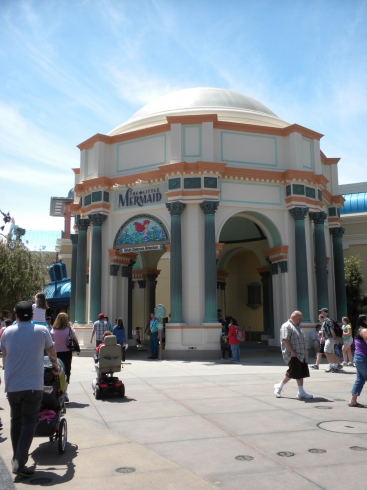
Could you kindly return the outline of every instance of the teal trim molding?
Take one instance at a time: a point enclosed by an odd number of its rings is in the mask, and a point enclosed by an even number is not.
[[[251,204],[277,205],[278,206],[282,205],[282,186],[275,184],[257,184],[253,183],[249,184],[241,182],[236,182],[230,181],[232,182],[220,181],[221,201],[224,202],[231,202]],[[272,201],[267,201],[265,202],[261,201],[238,199],[240,198],[234,199],[224,199],[222,194],[223,190],[223,185],[227,185],[225,184],[229,184],[232,186],[241,186],[242,189],[246,186],[253,188],[256,186],[259,187],[259,191],[257,194],[261,196],[260,188],[274,188],[278,190],[276,199]],[[235,188],[232,194],[234,197],[238,195],[235,190]]]
[[[312,169],[314,168],[313,147],[313,141],[305,138],[302,138],[302,163],[303,167],[308,169]]]
[[[199,157],[201,154],[201,125],[184,125],[183,128],[183,157]],[[195,149],[188,150],[187,145],[188,147],[188,140],[197,137],[196,145]],[[194,133],[196,129],[196,136]],[[191,146],[195,146],[192,143]]]
[[[277,138],[272,136],[258,135],[249,133],[241,133],[229,131],[221,131],[221,161],[242,164],[255,165],[278,166],[277,147]],[[263,141],[265,147],[265,143],[272,143],[271,148],[272,158],[267,161],[257,160],[253,158],[234,158],[228,155],[228,151],[233,150],[233,142],[231,143],[225,141],[228,136],[232,136],[236,138],[237,146],[241,146],[241,155],[247,155],[249,149],[253,146],[249,141],[250,137],[252,139],[257,138]],[[226,145],[228,145],[228,150],[226,149]]]
[[[305,195],[305,186],[303,185],[298,184],[294,184],[292,185],[293,195]]]
[[[121,143],[116,146],[116,173],[128,173],[132,171],[143,168],[147,168],[158,165],[166,163],[166,134],[162,134],[143,138],[134,139],[134,140]],[[161,155],[159,155],[159,158],[154,159],[148,163],[140,165],[135,165],[130,162],[126,162],[129,167],[121,168],[120,161],[120,154],[123,148],[129,145],[135,145],[139,143],[146,142],[148,145],[151,140],[162,140],[162,148]],[[149,150],[146,148],[147,152]]]
[[[102,191],[95,191],[97,192],[92,192],[92,202],[98,202],[102,201]]]
[[[194,177],[192,178],[184,178],[184,189],[200,189],[201,187],[201,178],[199,177]]]
[[[306,197],[308,197],[314,199],[316,198],[316,190],[313,188],[311,188],[306,186],[305,191],[306,189]]]
[[[90,155],[92,155],[93,157],[94,148],[89,148],[91,149],[86,150],[85,157],[85,173],[86,177],[88,177],[92,176],[94,172],[93,170],[93,166],[91,165],[90,164]],[[90,171],[90,167],[92,167],[92,171]]]
[[[208,188],[217,189],[218,185],[218,179],[213,177],[204,177],[204,188]]]
[[[179,189],[181,186],[181,178],[173,178],[168,180],[168,189],[171,190]]]

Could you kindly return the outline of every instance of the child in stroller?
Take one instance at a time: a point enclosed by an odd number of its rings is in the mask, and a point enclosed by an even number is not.
[[[65,369],[62,361],[57,359],[60,370],[59,375],[55,375],[52,370],[52,365],[48,356],[44,356],[44,380],[43,397],[39,416],[39,420],[34,437],[49,437],[50,442],[57,440],[60,454],[64,454],[67,440],[67,420],[61,416],[66,413],[65,404]]]

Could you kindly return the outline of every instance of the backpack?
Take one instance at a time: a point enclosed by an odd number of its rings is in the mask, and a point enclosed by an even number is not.
[[[246,338],[246,336],[245,331],[241,330],[242,329],[237,328],[236,339],[241,342],[244,342]]]
[[[339,338],[343,338],[343,331],[341,327],[339,325],[335,320],[332,320],[334,328],[335,336]]]

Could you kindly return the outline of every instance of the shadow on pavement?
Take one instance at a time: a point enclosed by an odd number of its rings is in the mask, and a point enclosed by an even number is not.
[[[34,477],[27,479],[16,477],[15,482],[19,483],[19,482],[30,485],[40,484],[43,485],[41,481],[37,482],[37,480],[46,479],[52,481],[44,482],[47,486],[61,485],[72,480],[75,474],[75,465],[73,461],[78,455],[78,446],[74,444],[68,443],[66,445],[65,453],[61,455],[58,451],[57,442],[47,442],[43,443],[36,449],[30,455],[34,461],[34,465],[50,466],[51,467],[40,470],[35,469],[35,473]],[[66,465],[66,472],[61,476],[53,471],[59,471],[59,472],[63,470]]]

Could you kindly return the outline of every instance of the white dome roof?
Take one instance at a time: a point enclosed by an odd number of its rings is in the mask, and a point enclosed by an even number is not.
[[[109,134],[111,136],[122,133],[167,123],[166,117],[171,116],[209,114],[217,114],[219,120],[242,123],[276,127],[284,127],[290,125],[282,120],[268,108],[256,100],[250,97],[231,90],[205,87],[191,88],[172,92],[153,100],[137,112],[126,122],[112,130]]]

